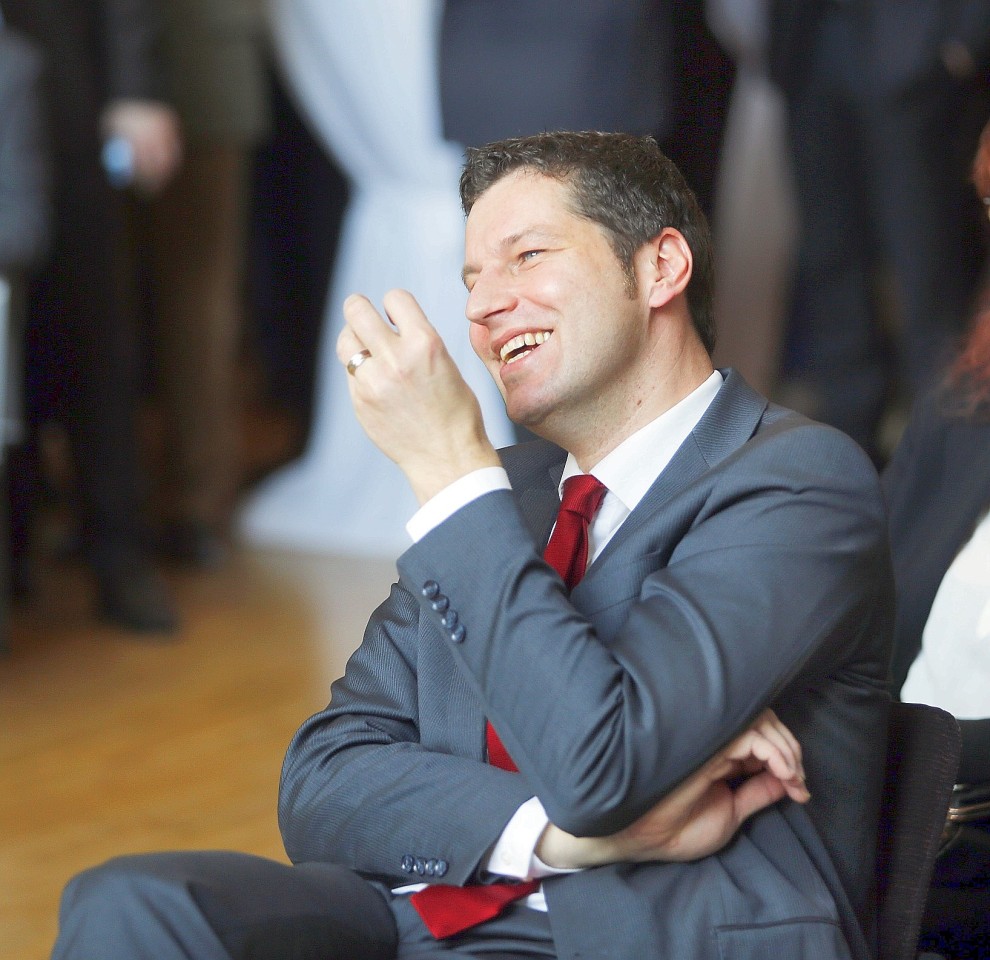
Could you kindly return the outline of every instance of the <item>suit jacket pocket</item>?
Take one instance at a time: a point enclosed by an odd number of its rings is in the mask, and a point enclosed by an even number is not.
[[[850,960],[851,954],[839,924],[827,918],[810,917],[762,924],[722,926],[715,929],[720,960],[765,960],[769,957],[787,958],[787,960]]]

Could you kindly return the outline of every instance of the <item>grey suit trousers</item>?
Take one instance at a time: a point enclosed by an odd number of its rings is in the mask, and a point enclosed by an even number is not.
[[[183,851],[119,857],[77,875],[68,884],[62,896],[59,933],[51,960],[256,960],[430,960],[434,958],[502,960],[556,957],[547,915],[519,905],[473,931],[439,942],[433,939],[405,896],[395,896],[348,869],[325,863],[290,865],[246,854],[221,851]]]

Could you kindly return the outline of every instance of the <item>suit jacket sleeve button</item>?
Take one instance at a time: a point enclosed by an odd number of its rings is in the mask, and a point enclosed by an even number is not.
[[[453,630],[450,635],[452,641],[459,644],[464,640],[466,632],[463,624],[458,624]]]
[[[446,629],[451,630],[458,625],[458,615],[455,609],[449,609],[441,620],[442,626]]]
[[[422,858],[416,858],[415,860],[414,871],[417,875],[422,876],[426,875],[426,861]]]
[[[414,858],[406,853],[401,860],[401,868],[404,872],[409,873],[413,872],[414,866]]]
[[[449,606],[449,599],[443,595],[439,595],[432,601],[431,606],[434,611],[441,613],[445,612]]]
[[[421,591],[423,596],[429,599],[433,599],[438,595],[440,590],[439,585],[435,580],[429,580],[424,583]]]
[[[436,862],[436,867],[435,872],[437,877],[443,877],[446,873],[448,869],[448,864],[445,860],[441,859]]]

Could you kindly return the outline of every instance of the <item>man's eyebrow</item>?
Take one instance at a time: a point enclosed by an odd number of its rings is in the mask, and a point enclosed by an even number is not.
[[[558,236],[547,229],[539,227],[532,227],[507,236],[499,242],[498,246],[501,251],[508,250],[522,241],[542,243],[549,243],[558,241]],[[465,264],[461,272],[462,282],[467,286],[468,278],[478,273],[480,268],[471,264]]]

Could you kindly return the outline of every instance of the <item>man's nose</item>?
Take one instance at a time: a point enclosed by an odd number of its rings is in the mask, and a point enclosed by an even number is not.
[[[472,322],[483,323],[503,312],[511,310],[517,301],[517,297],[508,278],[500,271],[483,272],[478,274],[468,296],[466,311],[467,318]]]

